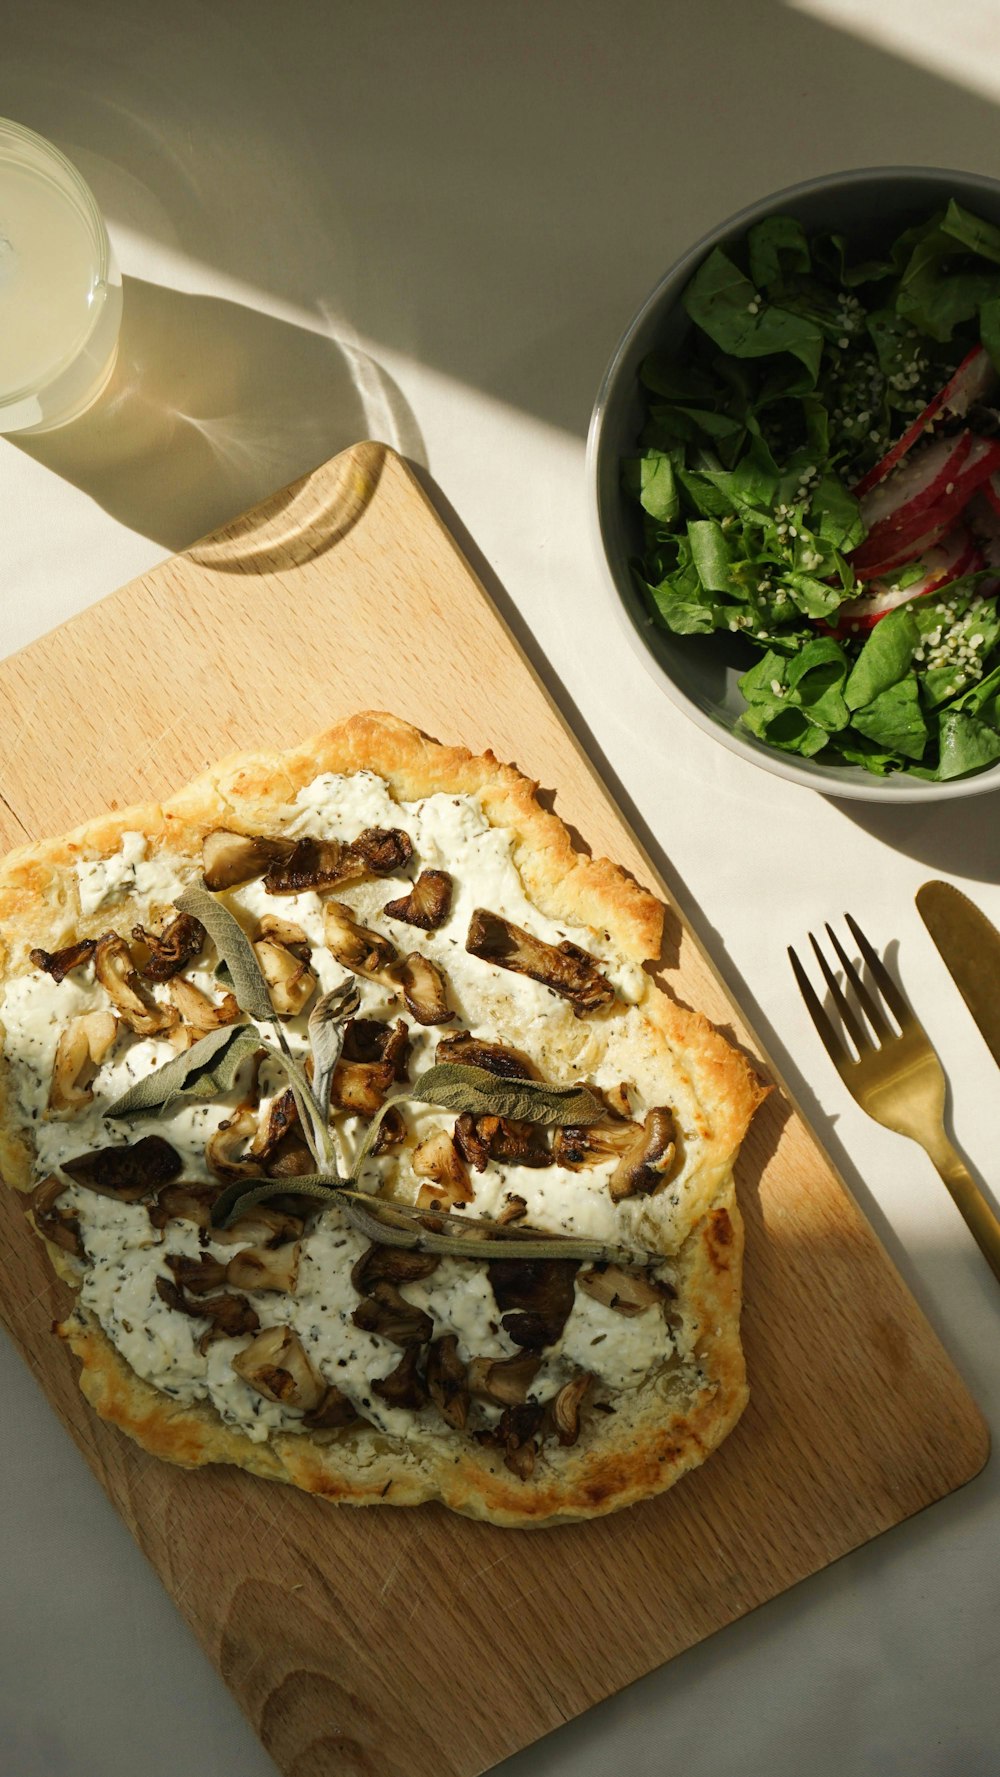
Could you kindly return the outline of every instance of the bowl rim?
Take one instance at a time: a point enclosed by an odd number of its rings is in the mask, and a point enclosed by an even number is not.
[[[751,225],[784,203],[829,190],[855,188],[878,182],[932,180],[990,192],[1000,198],[1000,179],[969,171],[921,165],[865,166],[821,175],[783,187],[743,207],[721,220],[675,259],[640,303],[607,362],[592,410],[586,443],[585,470],[588,492],[588,529],[617,617],[634,652],[674,704],[711,738],[751,765],[833,799],[862,800],[890,807],[910,803],[946,800],[1000,790],[1000,761],[971,777],[932,782],[896,777],[881,779],[856,767],[843,768],[857,773],[857,779],[833,775],[833,768],[801,764],[775,750],[756,746],[709,716],[668,672],[652,652],[625,603],[613,572],[601,520],[600,460],[605,418],[619,372],[637,332],[660,305],[664,290],[685,274],[690,275],[704,256],[719,241]]]

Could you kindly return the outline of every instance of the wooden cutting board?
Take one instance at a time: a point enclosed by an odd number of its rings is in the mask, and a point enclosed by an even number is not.
[[[739,1196],[747,1225],[745,1340],[752,1387],[751,1407],[719,1454],[665,1497],[591,1525],[528,1533],[482,1527],[435,1508],[342,1510],[228,1469],[186,1473],[160,1464],[96,1419],[77,1392],[73,1362],[49,1332],[66,1303],[12,1193],[0,1193],[5,1259],[0,1307],[11,1335],[285,1777],[466,1777],[479,1772],[972,1477],[987,1455],[986,1427],[944,1351],[788,1096],[775,1092],[755,1121],[738,1169]],[[581,840],[670,897],[406,464],[386,448],[368,443],[343,454],[228,527],[101,602],[0,666],[0,846],[58,832],[103,809],[170,792],[223,753],[241,747],[284,746],[359,708],[389,708],[441,739],[492,748],[539,780]],[[669,903],[663,977],[673,993],[710,1014],[760,1059],[762,1053],[677,908]]]

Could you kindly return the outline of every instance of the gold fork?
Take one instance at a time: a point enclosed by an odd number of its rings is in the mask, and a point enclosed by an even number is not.
[[[847,913],[846,921],[877,989],[871,992],[828,923],[825,930],[869,1028],[851,1004],[812,932],[808,935],[834,1005],[857,1054],[853,1056],[818,997],[793,947],[787,947],[797,983],[821,1040],[845,1084],[861,1108],[881,1124],[916,1141],[928,1153],[996,1277],[1000,1280],[1000,1222],[946,1135],[943,1121],[947,1085],[940,1061],[918,1019],[855,920]],[[898,1032],[890,1025],[878,992],[900,1026]]]

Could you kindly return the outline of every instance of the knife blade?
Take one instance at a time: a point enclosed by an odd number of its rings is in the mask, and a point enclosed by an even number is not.
[[[916,895],[917,908],[998,1066],[1000,1062],[1000,933],[984,913],[959,890],[941,880],[933,880],[921,886]]]

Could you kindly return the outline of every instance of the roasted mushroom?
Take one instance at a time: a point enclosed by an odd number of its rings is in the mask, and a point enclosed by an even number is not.
[[[269,868],[265,877],[265,888],[271,894],[289,894],[312,890],[322,892],[371,875],[381,876],[394,874],[407,867],[412,857],[412,845],[407,835],[399,829],[368,828],[350,842],[304,837],[297,841],[290,853]]]
[[[40,948],[35,948],[30,951],[30,959],[35,966],[49,974],[56,983],[60,983],[68,973],[92,959],[96,945],[96,940],[84,939],[65,947],[54,953],[50,953]]]
[[[431,1275],[439,1263],[438,1255],[373,1243],[356,1261],[351,1273],[352,1284],[361,1296],[368,1294],[376,1282],[384,1280],[397,1284],[419,1280]]]
[[[419,1208],[446,1208],[455,1204],[472,1202],[474,1196],[467,1169],[448,1130],[439,1130],[423,1141],[414,1149],[411,1162],[414,1173],[420,1178],[431,1181],[420,1188],[416,1201]]]
[[[351,1018],[345,1026],[343,1054],[345,1060],[369,1063],[385,1061],[391,1064],[394,1078],[401,1081],[407,1078],[407,1067],[410,1048],[409,1027],[401,1018],[392,1025],[373,1019]]]
[[[527,1202],[520,1194],[507,1192],[505,1196],[504,1205],[495,1218],[498,1225],[507,1225],[522,1220],[527,1214]]]
[[[430,1315],[406,1300],[394,1284],[386,1280],[379,1280],[372,1286],[370,1294],[361,1301],[352,1316],[353,1323],[361,1330],[374,1333],[402,1347],[427,1343],[433,1335],[433,1321]]]
[[[419,1350],[414,1344],[404,1354],[397,1367],[383,1378],[374,1380],[371,1385],[372,1392],[391,1406],[417,1411],[427,1404],[429,1397],[426,1385],[418,1370]]]
[[[230,1259],[226,1268],[226,1281],[238,1289],[270,1291],[294,1292],[297,1283],[301,1248],[297,1242],[280,1246],[251,1246],[240,1250]]]
[[[535,1404],[524,1404],[506,1408],[496,1425],[476,1433],[477,1439],[483,1445],[501,1448],[505,1451],[505,1466],[521,1479],[526,1481],[532,1475],[541,1441],[540,1437],[546,1408]]]
[[[389,1152],[398,1147],[406,1140],[407,1126],[404,1116],[398,1107],[392,1105],[381,1120],[373,1143],[369,1151],[372,1157],[377,1157]]]
[[[191,915],[180,912],[158,936],[139,924],[132,928],[132,937],[146,946],[149,953],[148,960],[140,972],[148,981],[163,982],[172,978],[203,950],[206,940],[206,932],[201,922]]]
[[[396,961],[397,951],[390,941],[355,920],[349,907],[338,901],[327,901],[324,905],[324,933],[327,945],[335,959],[352,972],[376,979]]]
[[[488,1264],[487,1269],[496,1302],[503,1315],[501,1323],[511,1339],[519,1345],[538,1350],[556,1342],[560,1336],[573,1305],[575,1276],[578,1266],[573,1260],[513,1259],[494,1260]]]
[[[616,1121],[583,1127],[563,1126],[555,1129],[552,1152],[553,1161],[561,1166],[574,1170],[598,1165],[612,1157],[619,1159],[631,1150],[641,1127],[633,1122]]]
[[[176,976],[169,981],[168,991],[171,1001],[181,1016],[185,1035],[191,1043],[213,1030],[239,1021],[242,1015],[238,1002],[232,993],[226,992],[220,1003],[215,1003],[199,988],[185,977]]]
[[[162,1229],[171,1220],[186,1220],[205,1230],[211,1227],[211,1208],[221,1192],[217,1182],[206,1183],[181,1180],[167,1185],[156,1193],[155,1201],[148,1206],[148,1214],[153,1226]]]
[[[249,1150],[250,1155],[261,1160],[268,1159],[286,1135],[299,1124],[299,1116],[294,1094],[290,1086],[278,1094],[271,1100],[266,1114],[260,1116]]]
[[[117,1033],[117,1021],[113,1013],[105,1010],[80,1015],[71,1019],[60,1034],[55,1055],[48,1099],[48,1111],[53,1114],[81,1109],[93,1100],[93,1075],[113,1046]]]
[[[302,1011],[316,989],[317,977],[311,966],[282,944],[270,937],[263,937],[253,943],[253,949],[268,987],[269,995],[275,1011],[282,1016],[294,1016]]]
[[[508,1359],[500,1360],[474,1358],[468,1367],[468,1385],[471,1392],[479,1398],[504,1406],[523,1404],[542,1362],[542,1358],[526,1351]]]
[[[136,1034],[143,1036],[162,1034],[172,1029],[178,1022],[179,1015],[175,1007],[158,1004],[151,996],[136,972],[128,945],[115,931],[108,931],[97,940],[94,955],[95,974],[98,981],[105,987],[122,1019]]]
[[[570,1446],[577,1442],[580,1429],[580,1409],[593,1381],[592,1375],[581,1371],[577,1376],[566,1383],[549,1405],[547,1417],[561,1445]]]
[[[209,1137],[205,1147],[205,1160],[217,1177],[230,1181],[245,1177],[260,1177],[263,1172],[263,1164],[246,1149],[246,1144],[257,1132],[257,1118],[250,1107],[239,1107],[231,1116],[220,1123],[216,1131]]]
[[[501,1078],[522,1079],[534,1079],[538,1077],[537,1069],[527,1056],[513,1046],[503,1042],[492,1042],[474,1038],[466,1030],[442,1036],[437,1043],[435,1058],[436,1064],[449,1063],[478,1067]]]
[[[423,1026],[448,1022],[454,1015],[448,1004],[446,986],[443,974],[436,964],[418,953],[412,952],[404,957],[398,968],[397,974],[409,1012]]]
[[[226,829],[217,829],[205,835],[202,846],[204,884],[208,889],[216,891],[239,885],[260,876],[273,864],[289,856],[295,847],[292,841],[242,834]]]
[[[182,1168],[182,1159],[175,1149],[160,1136],[147,1136],[132,1144],[109,1146],[88,1151],[60,1162],[61,1170],[75,1181],[100,1194],[126,1202],[132,1202],[157,1192],[159,1187],[176,1178]]]
[[[311,957],[311,948],[305,931],[296,923],[272,914],[265,914],[259,920],[257,930],[257,939],[270,938],[283,945],[301,960],[308,963]]]
[[[315,1412],[325,1397],[327,1385],[312,1365],[298,1336],[289,1326],[275,1326],[264,1330],[233,1358],[232,1367],[237,1374],[266,1399],[287,1407]]]
[[[226,1267],[224,1263],[205,1253],[195,1257],[167,1254],[164,1260],[171,1271],[178,1286],[189,1294],[195,1296],[208,1295],[222,1288],[226,1280]]]
[[[358,1417],[356,1409],[350,1399],[333,1385],[329,1385],[317,1407],[306,1414],[302,1423],[310,1430],[325,1431],[338,1429],[355,1421]]]
[[[455,1144],[464,1159],[481,1172],[490,1161],[534,1167],[544,1167],[551,1164],[553,1156],[545,1145],[541,1130],[538,1125],[489,1114],[478,1116],[465,1111],[456,1121],[454,1135]]]
[[[69,1210],[56,1208],[58,1198],[68,1187],[67,1180],[51,1174],[32,1191],[30,1200],[32,1216],[39,1233],[52,1243],[81,1259],[86,1257],[78,1217]]]
[[[370,1063],[349,1062],[342,1059],[337,1064],[331,1084],[331,1104],[336,1108],[370,1119],[381,1107],[394,1079],[394,1070],[388,1062]]]
[[[280,1139],[264,1161],[264,1171],[268,1177],[293,1179],[297,1176],[307,1176],[315,1172],[315,1161],[310,1149],[300,1133],[293,1129]]]
[[[615,1202],[636,1194],[650,1194],[662,1186],[673,1167],[677,1153],[676,1132],[672,1112],[666,1106],[650,1110],[641,1128],[632,1124],[634,1142],[623,1155],[609,1181],[610,1195]]]
[[[407,896],[386,903],[382,910],[383,914],[425,930],[435,930],[444,923],[450,911],[452,884],[449,874],[441,870],[429,869],[421,872]]]
[[[426,1369],[427,1386],[431,1401],[436,1406],[448,1425],[457,1430],[464,1430],[468,1416],[470,1401],[466,1369],[458,1354],[458,1340],[454,1334],[447,1334],[431,1343],[428,1351]]]
[[[209,1345],[222,1338],[243,1336],[256,1331],[259,1326],[259,1318],[250,1304],[241,1296],[227,1294],[211,1295],[195,1301],[190,1301],[179,1285],[161,1275],[155,1279],[156,1292],[169,1308],[195,1318],[206,1318],[210,1323],[209,1328],[198,1338],[198,1348],[203,1354]]]
[[[273,1201],[266,1204],[255,1204],[226,1228],[213,1228],[211,1237],[215,1243],[225,1245],[248,1244],[256,1248],[277,1248],[287,1242],[299,1240],[303,1232],[304,1219],[277,1208]]]
[[[469,953],[508,970],[529,976],[569,1001],[578,1017],[611,1004],[615,997],[614,988],[600,971],[594,958],[566,939],[556,946],[545,942],[493,912],[480,908],[472,914],[466,945]]]
[[[642,1272],[629,1272],[611,1263],[588,1268],[577,1273],[577,1285],[591,1298],[627,1317],[634,1317],[650,1308],[663,1306],[666,1292]]]

